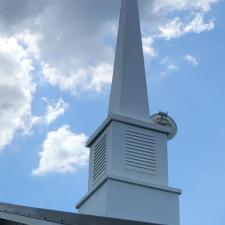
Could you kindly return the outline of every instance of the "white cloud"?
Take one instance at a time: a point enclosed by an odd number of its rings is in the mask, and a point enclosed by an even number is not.
[[[47,124],[49,124],[55,121],[59,116],[64,115],[65,111],[68,107],[69,106],[68,103],[67,103],[61,98],[60,98],[57,103],[56,103],[52,105],[48,105],[47,107],[47,111],[45,116],[44,117]]]
[[[204,31],[209,31],[213,29],[214,29],[215,26],[214,21],[213,19],[208,22],[209,23],[204,22],[203,14],[197,13],[199,14],[196,14],[193,20],[188,24],[187,25],[184,29],[184,32],[187,33],[192,33],[190,32],[196,33],[200,33]]]
[[[175,18],[170,21],[166,24],[162,26],[159,27],[160,32],[159,37],[164,38],[167,40],[169,40],[173,38],[178,38],[189,33],[200,33],[204,31],[209,31],[213,29],[215,25],[214,22],[214,20],[210,20],[208,23],[204,21],[204,14],[200,13],[197,13],[192,20],[188,22],[182,22],[180,18],[178,17]]]
[[[0,128],[1,126],[0,135],[0,152],[9,144],[10,144],[17,132],[25,136],[31,134],[33,125],[38,124],[44,119],[49,124],[59,116],[62,115],[67,107],[67,104],[62,99],[54,105],[48,105],[47,112],[44,118],[32,115],[32,107],[33,93],[36,89],[32,77],[35,69],[33,66],[33,57],[38,56],[37,36],[31,34],[27,31],[8,38],[0,36]]]
[[[47,104],[45,114],[44,114],[40,116],[35,116],[33,115],[30,119],[29,123],[30,125],[28,129],[28,131],[31,131],[32,133],[32,127],[36,125],[48,125],[52,123],[56,120],[61,116],[64,115],[69,106],[70,105],[61,98],[59,98],[57,102],[51,103],[50,104],[48,100],[46,97],[42,97],[41,100]]]
[[[190,63],[194,66],[197,66],[198,64],[198,62],[196,58],[195,57],[188,54],[184,57],[184,60]]]
[[[2,150],[5,146],[11,142],[14,136],[16,131],[20,130],[26,133],[29,126],[29,121],[31,117],[31,113],[32,93],[34,91],[34,87],[32,82],[31,73],[33,69],[32,67],[32,63],[27,54],[25,50],[19,45],[18,41],[15,37],[7,38],[0,37],[0,128],[0,150]]]
[[[186,10],[195,11],[197,10],[198,11],[208,12],[214,4],[218,2],[218,0],[177,0],[161,0],[159,1],[154,1],[153,8],[155,13],[166,12],[182,11]]]
[[[119,0],[109,1],[97,0],[93,1],[87,0],[70,0],[64,1],[38,0],[25,0],[15,1],[0,1],[0,28],[1,32],[0,43],[0,89],[1,93],[0,98],[0,119],[1,131],[0,149],[4,148],[13,138],[16,131],[29,132],[33,124],[38,122],[39,117],[32,117],[31,105],[34,88],[32,77],[33,64],[39,71],[43,71],[42,78],[49,84],[76,95],[80,93],[89,91],[100,94],[110,85],[113,71],[114,47],[120,2]],[[206,14],[219,0],[166,0],[156,1],[143,0],[139,2],[142,18],[142,30],[148,35],[143,38],[143,48],[146,56],[157,56],[157,50],[153,48],[153,44],[159,39],[168,39],[177,38],[190,33],[198,33],[212,30],[216,24],[212,18],[205,20]],[[170,67],[174,71],[175,67]]]
[[[43,68],[43,74],[48,82],[52,85],[54,86],[58,86],[61,88],[60,89],[69,91],[73,94],[77,95],[79,92],[84,91],[94,91],[98,93],[99,93],[104,90],[104,89],[107,85],[111,84],[112,74],[112,65],[108,64],[101,64],[94,67],[95,66],[88,66],[85,68],[71,68],[65,71],[64,68],[62,71],[58,69],[49,67],[49,65],[45,64]]]
[[[179,20],[181,19],[177,17],[175,18],[166,24],[160,27],[159,28],[160,32],[161,32],[160,36],[163,38],[167,39],[168,40],[170,39],[179,37],[183,35],[184,34],[183,31],[183,23]]]
[[[68,125],[64,125],[57,130],[49,132],[43,144],[42,149],[40,153],[40,160],[38,168],[34,169],[32,172],[33,175],[44,175],[50,173],[69,173],[74,172],[83,167],[87,165],[89,156],[89,152],[85,145],[88,137],[84,134],[76,134],[71,131]]]
[[[38,45],[38,43],[41,38],[40,34],[36,33],[37,34],[32,34],[27,30],[25,30],[25,31],[21,33],[17,33],[15,36],[15,37],[20,44],[22,46],[23,46],[24,51],[27,51],[25,52],[31,56],[29,57],[34,57],[38,58],[38,57],[40,54],[40,49]]]
[[[50,84],[58,87],[73,94],[77,94],[86,91],[92,91],[100,93],[111,83],[113,61],[114,57],[113,45],[112,43],[115,38],[120,1],[116,0],[108,2],[101,0],[89,1],[91,0],[43,1],[30,0],[29,3],[25,0],[21,0],[19,4],[9,0],[6,4],[0,4],[1,12],[7,11],[7,14],[2,13],[0,16],[0,28],[6,35],[11,36],[16,34],[21,41],[25,41],[27,46],[26,51],[31,53],[34,57],[38,58],[39,66],[43,71],[44,78]],[[143,0],[139,2],[141,11],[143,18],[142,25],[148,36],[143,38],[143,48],[146,56],[156,56],[157,52],[153,47],[153,42],[160,38],[168,39],[180,37],[192,32],[197,33],[213,29],[214,25],[214,21],[210,18],[208,23],[204,21],[204,16],[218,0],[166,0],[156,1]],[[179,18],[180,12],[186,16]]]
[[[169,64],[168,66],[168,70],[171,71],[176,71],[180,68],[175,64]]]
[[[154,40],[151,36],[147,37],[144,37],[142,38],[143,48],[144,53],[146,56],[153,57],[157,56],[157,53],[153,46]]]

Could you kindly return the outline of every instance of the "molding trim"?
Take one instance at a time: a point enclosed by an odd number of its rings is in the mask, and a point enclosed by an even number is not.
[[[175,194],[180,195],[182,194],[182,190],[180,189],[169,187],[162,186],[154,184],[142,182],[130,179],[124,178],[117,176],[109,176],[107,177],[99,183],[100,184],[93,189],[93,190],[88,193],[77,203],[76,208],[77,209],[79,209],[82,204],[86,201],[102,186],[108,181],[111,181],[109,180],[120,182],[134,185],[144,187],[153,189],[166,192],[170,192]]]
[[[89,139],[86,144],[86,147],[90,147],[93,142],[102,134],[109,124],[111,124],[113,121],[122,123],[150,130],[152,130],[163,133],[169,135],[172,131],[170,127],[164,127],[157,124],[155,124],[150,120],[148,121],[144,121],[133,118],[128,117],[115,114],[110,114],[107,118],[94,133]]]

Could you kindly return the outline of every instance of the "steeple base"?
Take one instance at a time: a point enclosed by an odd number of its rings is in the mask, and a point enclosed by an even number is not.
[[[87,145],[90,149],[89,180],[89,188],[88,193],[77,205],[78,213],[107,217],[123,219],[167,225],[179,225],[179,200],[180,190],[168,187],[167,146],[168,134],[170,134],[170,127],[166,127],[155,124],[150,121],[143,121],[132,118],[111,114],[88,140]]]
[[[159,185],[143,183],[130,180],[125,180],[118,177],[109,177],[104,180],[93,190],[89,193],[78,203],[77,208],[79,213],[115,218],[126,219],[137,221],[170,225],[179,225],[179,196],[182,192],[177,189],[160,186]]]

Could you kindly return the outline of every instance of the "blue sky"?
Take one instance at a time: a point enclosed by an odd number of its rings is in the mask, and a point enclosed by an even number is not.
[[[87,190],[88,163],[88,150],[83,146],[86,140],[107,116],[108,105],[120,1],[85,0],[69,1],[48,1],[19,0],[18,5],[11,1],[0,0],[0,138],[0,201],[45,208],[73,211],[75,205]],[[181,213],[181,225],[198,225],[225,224],[225,162],[225,118],[225,88],[224,65],[225,41],[225,2],[213,0],[180,1],[174,0],[150,1],[144,0],[139,2],[142,28],[150,109],[151,115],[159,110],[168,111],[178,124],[178,134],[168,145],[170,186],[182,188],[183,192],[180,203]]]

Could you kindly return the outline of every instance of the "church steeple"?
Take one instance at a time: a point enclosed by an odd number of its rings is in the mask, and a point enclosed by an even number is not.
[[[142,120],[149,120],[149,110],[147,90],[145,73],[144,60],[143,54],[141,32],[140,27],[138,7],[137,0],[122,0],[121,12],[119,26],[118,36],[115,60],[114,70],[110,101],[109,108],[109,114],[112,113],[139,119]]]
[[[179,197],[181,190],[169,187],[168,176],[167,141],[175,136],[176,132],[176,124],[167,114],[163,113],[156,114],[150,117],[149,111],[143,53],[140,26],[137,0],[122,0],[122,5],[120,19],[114,70],[108,117],[89,139],[86,146],[90,148],[89,175],[89,179],[88,192],[80,201],[77,205],[78,212],[82,214],[88,214],[114,218],[118,218],[157,224],[179,225]]]

